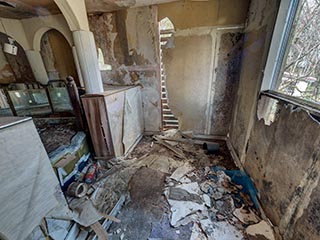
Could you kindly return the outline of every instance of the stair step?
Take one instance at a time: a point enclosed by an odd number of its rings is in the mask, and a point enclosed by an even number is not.
[[[167,113],[163,114],[163,117],[173,117],[175,116],[171,113]]]
[[[163,117],[163,121],[168,121],[166,122],[171,121],[179,121],[174,117]]]
[[[170,119],[166,120],[168,119],[164,119],[163,122],[170,123],[178,123],[178,120],[177,119],[171,120],[173,119],[168,120]]]
[[[169,128],[177,128],[180,126],[177,124],[164,124],[163,123],[164,127]]]
[[[173,29],[162,29],[164,30],[160,30],[160,35],[163,34],[173,33],[176,31]]]

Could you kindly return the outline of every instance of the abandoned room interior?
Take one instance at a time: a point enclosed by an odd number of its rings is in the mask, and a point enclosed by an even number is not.
[[[0,4],[0,192],[0,240],[7,240],[118,240],[292,240],[319,240],[320,234],[320,2],[316,0],[2,0]]]

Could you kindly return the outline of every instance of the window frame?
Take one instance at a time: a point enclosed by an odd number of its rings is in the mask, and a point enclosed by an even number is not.
[[[291,33],[293,29],[297,11],[298,11],[300,0],[281,0],[281,1],[274,29],[268,56],[266,65],[264,70],[264,74],[260,91],[270,91],[280,93],[275,90],[279,77],[285,56],[286,56],[287,46],[291,36]],[[308,102],[308,101],[297,97],[293,97],[294,98]],[[291,98],[293,96],[282,94],[281,95],[287,96]]]

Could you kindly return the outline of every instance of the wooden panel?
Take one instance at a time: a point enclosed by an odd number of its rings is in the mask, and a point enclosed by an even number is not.
[[[114,155],[112,140],[108,123],[108,118],[107,116],[105,103],[103,97],[88,98],[83,97],[82,100],[89,128],[92,141],[96,156],[99,157],[108,157]]]
[[[123,155],[124,151],[123,142],[122,143],[123,137],[123,127],[124,105],[124,100],[125,92],[122,91],[105,97],[106,105],[107,105],[107,109],[109,124],[111,130],[111,134],[114,148],[115,156],[119,156]]]

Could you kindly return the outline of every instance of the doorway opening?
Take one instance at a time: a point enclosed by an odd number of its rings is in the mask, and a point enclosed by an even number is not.
[[[163,59],[163,50],[175,47],[174,46],[174,26],[168,17],[162,19],[159,23],[160,29],[160,54],[161,88],[161,92],[162,122],[163,130],[174,129],[179,129],[179,124],[178,120],[174,115],[170,107],[168,90],[167,85],[167,78],[165,69],[165,65]]]

